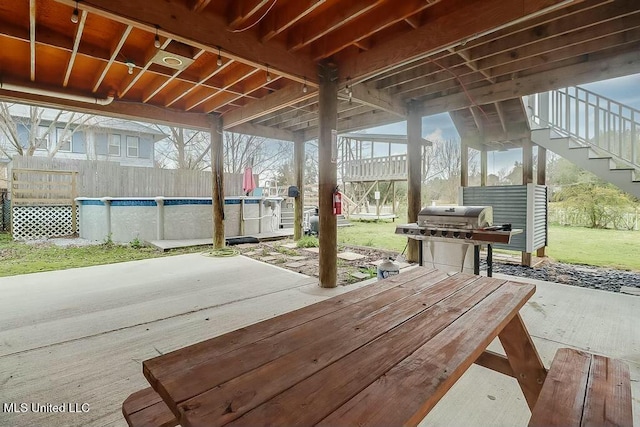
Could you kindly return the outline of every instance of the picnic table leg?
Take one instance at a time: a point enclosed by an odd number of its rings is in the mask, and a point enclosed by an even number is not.
[[[528,405],[532,409],[536,403],[546,377],[547,371],[543,364],[528,332],[519,314],[517,314],[505,327],[499,335],[499,338],[517,380],[522,390]]]

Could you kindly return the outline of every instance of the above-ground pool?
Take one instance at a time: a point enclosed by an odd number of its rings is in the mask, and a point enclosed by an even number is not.
[[[80,237],[92,240],[105,240],[109,238],[115,242],[126,243],[137,239],[141,241],[195,239],[212,238],[212,198],[181,198],[167,197],[115,198],[105,197],[103,198],[77,198],[79,213]],[[248,197],[240,196],[224,198],[225,237],[243,236],[277,231],[280,227],[282,197]]]

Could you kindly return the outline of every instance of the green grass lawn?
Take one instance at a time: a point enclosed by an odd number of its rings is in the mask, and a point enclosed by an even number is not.
[[[596,229],[577,227],[549,226],[549,245],[547,255],[560,262],[627,269],[640,270],[640,232]],[[369,222],[351,221],[352,227],[338,228],[338,243],[385,248],[400,252],[405,248],[406,238],[394,234],[396,223],[388,222]]]
[[[8,234],[0,232],[0,277],[21,274],[72,268],[137,260],[185,253],[202,251],[203,247],[177,250],[164,253],[146,247],[136,248],[112,244],[105,244],[93,246],[63,248],[48,244],[29,244],[14,242]]]
[[[144,247],[140,248],[110,244],[84,247],[62,248],[47,244],[29,245],[12,241],[9,235],[0,233],[0,277],[29,273],[113,263],[204,251],[203,247],[188,248],[163,252]],[[593,229],[574,227],[550,226],[548,256],[560,262],[636,270],[640,271],[640,232]],[[373,247],[403,252],[407,241],[405,237],[393,233],[398,222],[373,222],[351,221],[354,226],[338,228],[338,243],[342,244]]]

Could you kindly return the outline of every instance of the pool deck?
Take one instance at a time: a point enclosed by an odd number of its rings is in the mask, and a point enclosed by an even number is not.
[[[368,282],[332,289],[319,289],[315,279],[244,257],[218,258],[190,254],[171,257],[51,272],[0,278],[0,403],[90,403],[89,413],[0,413],[0,426],[126,426],[120,411],[121,402],[132,392],[147,386],[140,367],[143,360],[298,308],[362,286]],[[557,348],[569,346],[624,359],[631,367],[635,425],[640,423],[640,297],[537,281],[537,292],[522,310],[522,315],[547,367]],[[530,414],[516,380],[473,366],[427,417],[421,425],[526,426]],[[500,352],[499,344],[495,341],[491,348]]]

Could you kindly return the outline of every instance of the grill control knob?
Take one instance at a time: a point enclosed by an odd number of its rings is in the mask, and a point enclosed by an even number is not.
[[[448,231],[444,230],[443,230],[441,235],[443,236],[441,237],[447,237],[448,235]]]
[[[456,232],[458,231],[454,232],[453,233],[453,237],[455,238],[459,238],[460,236],[460,232]]]
[[[435,236],[437,232],[437,230],[433,229],[431,231],[430,229],[430,234],[433,236]]]
[[[469,239],[472,237],[472,233],[471,232],[467,232],[465,235],[466,238]]]

